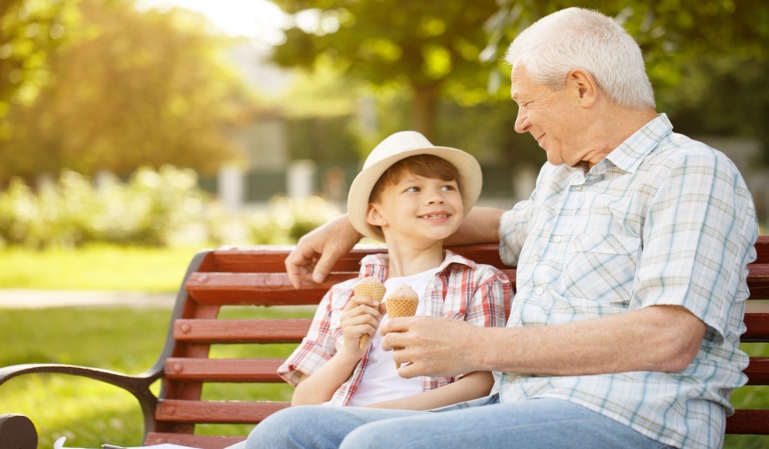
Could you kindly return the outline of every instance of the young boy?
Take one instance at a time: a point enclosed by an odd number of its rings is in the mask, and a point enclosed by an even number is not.
[[[477,264],[461,256],[443,250],[443,240],[454,233],[479,196],[482,182],[480,167],[474,158],[461,150],[434,146],[420,133],[408,131],[393,134],[380,143],[369,155],[362,170],[352,183],[348,199],[348,212],[353,225],[362,235],[386,242],[388,249],[387,255],[370,255],[362,260],[359,278],[337,284],[322,299],[308,334],[300,345],[279,369],[279,374],[295,387],[291,405],[326,404],[424,410],[486,396],[494,383],[490,372],[472,372],[456,378],[436,377],[400,378],[391,354],[381,349],[381,336],[376,333],[379,324],[386,320],[386,296],[402,285],[409,285],[420,297],[417,314],[462,320],[481,326],[504,326],[511,299],[511,284],[503,273],[490,266]],[[364,296],[354,296],[353,287],[363,277],[374,277],[384,282],[387,291],[383,305]],[[364,335],[371,339],[363,345],[358,345]]]

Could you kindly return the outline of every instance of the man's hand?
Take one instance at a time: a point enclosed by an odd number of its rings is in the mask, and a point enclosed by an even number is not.
[[[393,352],[393,360],[402,364],[398,372],[401,377],[410,378],[421,375],[430,376],[451,376],[475,371],[475,362],[471,359],[474,351],[468,347],[464,347],[463,343],[473,339],[473,334],[481,328],[465,322],[445,318],[423,317],[406,317],[390,319],[381,326],[379,332],[384,336],[382,346],[385,351],[395,348],[405,348]]]
[[[330,221],[312,231],[301,238],[298,242],[296,247],[285,260],[286,271],[294,287],[298,288],[305,282],[322,283],[327,277],[336,261],[343,255],[349,252],[362,236],[353,228],[346,214]]]

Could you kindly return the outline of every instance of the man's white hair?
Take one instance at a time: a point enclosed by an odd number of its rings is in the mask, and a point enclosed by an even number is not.
[[[654,93],[646,72],[640,48],[634,40],[615,20],[598,12],[579,8],[568,8],[549,15],[539,20],[527,28],[512,42],[505,56],[505,60],[512,65],[520,64],[525,67],[526,73],[534,83],[546,85],[555,90],[564,88],[567,74],[573,69],[582,68],[591,74],[601,89],[620,106],[636,109],[655,108]]]

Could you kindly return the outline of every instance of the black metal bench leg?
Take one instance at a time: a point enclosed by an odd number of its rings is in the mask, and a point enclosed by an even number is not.
[[[5,449],[37,449],[38,438],[35,426],[30,419],[23,415],[13,414],[4,414],[0,416],[0,448]]]

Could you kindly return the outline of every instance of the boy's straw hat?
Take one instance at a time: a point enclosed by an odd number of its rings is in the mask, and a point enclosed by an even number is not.
[[[391,135],[378,144],[367,158],[360,173],[356,177],[351,185],[348,197],[348,212],[350,220],[355,229],[363,235],[384,242],[384,237],[380,230],[366,222],[366,218],[371,190],[384,172],[395,163],[410,156],[421,155],[434,155],[446,160],[456,167],[459,177],[460,191],[463,203],[465,216],[476,203],[480,193],[482,184],[482,175],[480,167],[476,159],[464,151],[455,148],[434,146],[420,133],[413,131],[402,131]]]

